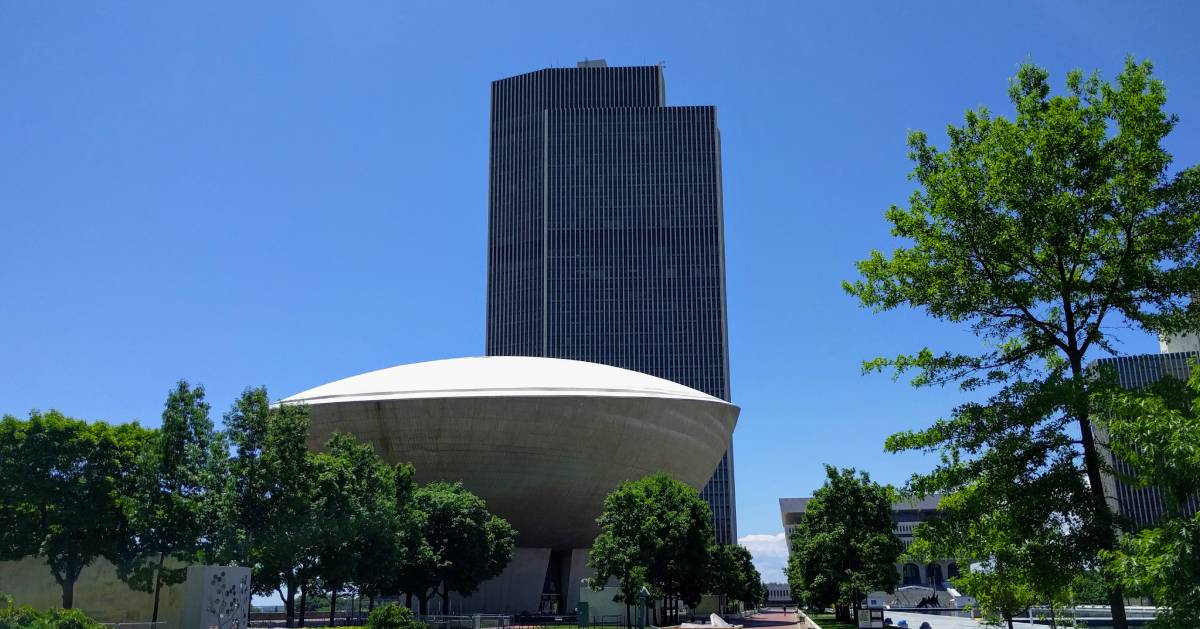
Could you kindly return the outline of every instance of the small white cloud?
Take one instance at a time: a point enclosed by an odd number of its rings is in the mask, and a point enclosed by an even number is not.
[[[738,543],[750,551],[755,565],[765,582],[785,582],[784,571],[788,554],[785,533],[780,532],[775,534],[749,534],[739,538]]]

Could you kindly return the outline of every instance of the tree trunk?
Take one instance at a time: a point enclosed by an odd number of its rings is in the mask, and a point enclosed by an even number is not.
[[[1101,529],[1099,538],[1102,550],[1116,550],[1116,536],[1114,530],[1113,516],[1105,495],[1099,461],[1099,455],[1090,423],[1090,402],[1087,398],[1089,391],[1084,383],[1085,377],[1081,354],[1075,353],[1070,358],[1073,378],[1077,386],[1077,394],[1085,396],[1078,402],[1075,410],[1081,433],[1085,467],[1097,517],[1096,527]],[[1109,586],[1108,595],[1113,623],[1113,629],[1128,629],[1122,586],[1114,584],[1105,584]],[[1069,322],[1071,332],[1074,327]],[[1072,347],[1074,342],[1072,334]]]
[[[73,579],[65,579],[61,582],[62,596],[62,605],[63,609],[71,609],[73,606],[73,591],[75,580]]]
[[[158,618],[160,599],[160,594],[162,582],[162,572],[165,561],[165,552],[160,551],[160,555],[157,567],[155,582],[153,607],[151,623],[156,623]]]
[[[285,609],[285,627],[291,627],[293,626],[292,622],[294,617],[294,601],[289,599],[289,596],[285,595],[278,585],[276,587],[276,591],[284,605]]]
[[[301,587],[300,590],[301,590],[299,615],[300,627],[304,627],[306,620],[306,607],[307,587]]]
[[[285,611],[285,627],[293,627],[294,619],[294,588],[289,587],[286,594],[277,584],[276,591],[280,595],[280,600],[284,603]]]
[[[337,598],[337,590],[332,588],[331,592],[330,603],[331,607],[330,612],[328,626],[332,627],[335,626]]]
[[[430,592],[424,591],[419,595],[419,613],[422,618],[427,617],[428,609],[428,600],[430,596]]]
[[[412,602],[413,596],[411,592],[405,592],[406,601],[406,605],[411,611],[413,607]]]

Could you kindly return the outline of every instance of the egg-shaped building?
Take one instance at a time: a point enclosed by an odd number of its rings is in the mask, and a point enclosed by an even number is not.
[[[518,532],[516,553],[506,572],[460,604],[462,611],[515,612],[574,607],[579,579],[586,575],[586,552],[598,531],[596,521],[606,495],[620,483],[662,471],[698,489],[708,480],[730,444],[739,409],[727,402],[667,380],[624,369],[580,361],[534,357],[482,357],[443,360],[397,366],[346,378],[288,397],[281,402],[308,404],[312,420],[310,447],[317,449],[335,432],[347,432],[371,444],[386,461],[413,463],[419,483],[436,480],[459,481],[486,501],[490,510],[511,522]]]

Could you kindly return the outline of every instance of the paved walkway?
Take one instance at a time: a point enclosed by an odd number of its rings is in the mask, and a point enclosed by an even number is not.
[[[909,629],[920,629],[922,622],[928,622],[931,629],[982,629],[986,626],[981,621],[969,618],[954,617],[931,614],[924,614],[908,612],[893,612],[889,610],[884,610],[885,616],[890,617],[894,624],[906,619]],[[1014,629],[1031,629],[1035,627],[1042,629],[1047,629],[1047,625],[1031,625],[1025,622],[1014,621],[1013,625]]]
[[[885,615],[892,619],[893,623],[897,623],[901,620],[906,620],[910,629],[920,629],[922,622],[928,622],[932,629],[986,629],[986,625],[976,619],[907,612],[893,612],[885,609]],[[798,621],[795,612],[784,613],[775,609],[775,611],[765,611],[745,620],[743,624],[749,629],[795,629]],[[1024,622],[1014,621],[1014,629],[1047,629],[1045,625],[1031,625]]]
[[[763,611],[750,618],[745,619],[742,623],[746,628],[763,629],[793,629],[797,623],[797,615],[793,612],[785,613],[774,609],[773,611]]]

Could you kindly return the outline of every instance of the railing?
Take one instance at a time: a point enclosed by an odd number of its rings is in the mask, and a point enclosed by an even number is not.
[[[159,621],[157,622],[128,622],[106,623],[98,623],[103,626],[115,629],[166,629],[168,624],[166,621]]]
[[[502,629],[513,625],[512,617],[508,615],[492,614],[474,614],[472,615],[426,615],[420,618],[432,629]]]
[[[253,612],[248,621],[248,628],[281,628],[286,626],[286,614],[281,612]],[[294,619],[294,627],[327,627],[329,623],[329,611],[310,610],[306,612],[304,621],[301,625],[298,611]],[[339,611],[336,615],[335,626],[360,626],[366,623],[367,615],[365,610],[362,614],[353,613],[349,614]]]
[[[973,613],[971,608],[967,607],[958,608],[954,607],[912,607],[890,606],[885,608],[885,615],[889,612],[898,612],[931,615],[971,618]]]

